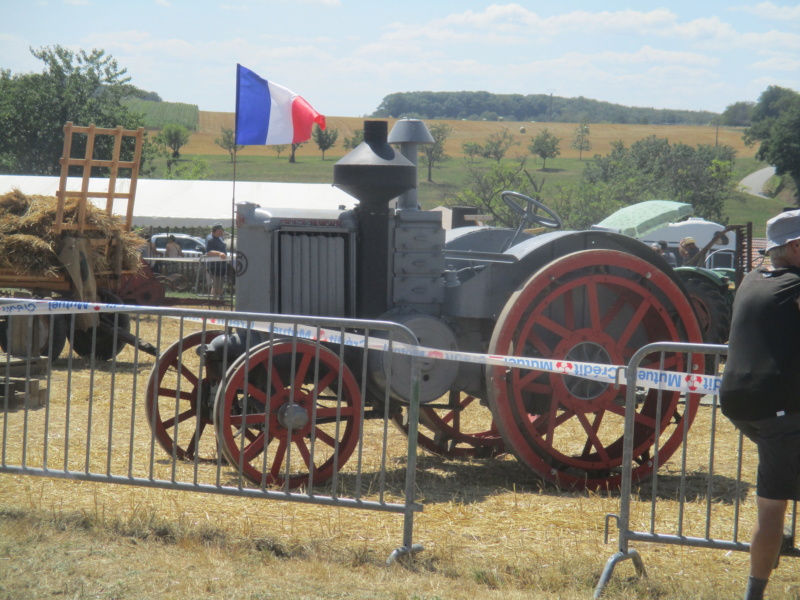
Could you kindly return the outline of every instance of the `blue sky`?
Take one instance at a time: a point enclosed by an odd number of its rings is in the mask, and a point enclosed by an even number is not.
[[[568,97],[580,96],[627,105],[722,112],[733,101],[754,101],[770,84],[800,90],[800,5],[777,2],[704,0],[657,2],[588,1],[495,3],[470,0],[127,0],[0,0],[0,67],[16,72],[41,71],[42,63],[31,56],[28,48],[59,44],[73,49],[101,48],[115,57],[139,88],[157,92],[164,100],[198,104],[201,110],[234,112],[236,62],[300,94],[323,115],[360,117],[372,113],[387,94],[400,91],[441,91],[482,90],[498,93],[542,93]]]

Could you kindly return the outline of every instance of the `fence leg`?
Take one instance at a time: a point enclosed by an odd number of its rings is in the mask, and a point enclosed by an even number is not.
[[[638,577],[643,578],[647,577],[646,571],[641,557],[636,549],[629,549],[626,551],[620,551],[616,553],[608,560],[595,590],[594,599],[600,599],[612,576],[615,567],[618,563],[628,559],[632,560]]]
[[[420,372],[421,364],[420,358],[415,356],[412,360],[411,371],[411,381],[412,391],[408,411],[409,417],[407,439],[407,459],[406,470],[405,503],[403,546],[394,550],[388,559],[386,564],[390,565],[408,555],[412,555],[424,549],[422,545],[412,543],[413,529],[414,506],[413,506],[416,488],[417,446],[419,411]]]

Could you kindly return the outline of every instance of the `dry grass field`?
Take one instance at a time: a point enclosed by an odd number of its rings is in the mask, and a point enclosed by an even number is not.
[[[565,492],[544,485],[509,455],[492,459],[450,460],[422,453],[418,464],[417,498],[425,510],[415,516],[415,540],[425,547],[409,564],[386,566],[386,558],[402,541],[402,516],[394,514],[117,485],[0,474],[0,598],[19,600],[46,598],[91,599],[312,599],[332,598],[405,600],[540,599],[578,600],[590,597],[606,561],[617,549],[613,527],[609,544],[603,544],[604,515],[620,511],[617,494]],[[637,544],[650,577],[637,582],[630,561],[619,565],[605,597],[612,599],[712,599],[741,597],[748,556],[715,550]],[[104,366],[92,372],[78,361],[71,380],[71,418],[76,429],[70,440],[71,469],[88,459],[94,472],[103,472],[109,456],[103,451],[109,423],[103,412],[115,396],[114,422],[125,424],[131,420],[133,377],[137,373],[135,445],[138,458],[148,455],[150,435],[142,411],[142,391],[153,360],[142,356],[137,363],[129,346],[119,356],[117,374]],[[733,528],[737,434],[725,420],[720,418],[716,440],[712,535],[729,540]],[[690,475],[684,525],[686,535],[702,535],[706,508],[704,485],[712,410],[703,406],[691,430],[687,470]],[[41,430],[45,411],[13,411],[2,415],[3,463],[13,465],[21,460],[21,436],[25,426],[31,439],[26,450],[29,465],[42,464],[42,446],[33,433]],[[672,533],[678,516],[677,490],[679,455],[661,468],[656,530]],[[55,379],[52,385],[50,465],[60,468],[67,443],[54,425],[63,417],[67,389]],[[786,559],[767,590],[770,600],[800,597],[800,575],[791,559]],[[389,430],[389,490],[402,485],[405,438],[395,429]],[[167,346],[182,335],[173,322],[156,331],[154,320],[143,320],[141,338]],[[649,486],[636,488],[632,522],[634,529],[647,530],[650,515]],[[746,540],[754,514],[753,490],[744,486],[740,538]],[[91,453],[85,458],[87,403],[90,391],[94,398]],[[158,476],[168,476],[171,460],[157,446],[154,467]],[[746,448],[744,470],[746,482],[753,480],[755,454]],[[68,363],[64,357],[54,365],[54,372],[65,377]],[[471,418],[485,421],[489,416],[486,410],[473,413]],[[374,448],[366,445],[365,454],[375,460]],[[191,471],[192,464],[181,464],[177,469]],[[135,463],[136,474],[147,467]]]
[[[621,140],[627,145],[652,135],[667,138],[671,144],[680,142],[693,146],[700,144],[713,145],[717,143],[732,146],[740,157],[753,156],[756,148],[745,146],[742,140],[742,131],[738,129],[690,126],[623,125],[615,124],[590,124],[590,137],[592,151],[583,154],[585,159],[595,154],[605,155],[610,151],[612,142]],[[526,146],[545,128],[561,139],[561,158],[578,158],[578,151],[568,147],[577,124],[558,123],[460,121],[442,121],[454,129],[446,144],[446,152],[453,157],[464,156],[461,147],[464,142],[483,142],[492,134],[507,128],[522,145],[517,149],[527,152]],[[200,111],[198,130],[191,135],[189,142],[181,151],[186,154],[225,155],[225,151],[214,143],[222,127],[234,128],[234,113]],[[332,157],[344,155],[343,144],[344,138],[352,136],[355,130],[363,128],[363,118],[347,117],[327,117],[328,127],[339,130],[337,145],[327,153]],[[275,150],[269,146],[248,146],[240,154],[254,156],[275,156]],[[318,149],[311,140],[298,150],[298,157],[319,155]],[[390,129],[396,120],[388,119]],[[520,128],[526,129],[524,134],[520,132]],[[513,149],[508,156],[515,154]]]

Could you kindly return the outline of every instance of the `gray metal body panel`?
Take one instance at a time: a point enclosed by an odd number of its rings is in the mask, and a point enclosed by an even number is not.
[[[352,212],[343,210],[265,209],[251,203],[239,203],[237,207],[237,249],[247,257],[247,269],[237,277],[236,307],[241,311],[339,317],[354,316],[354,285],[355,235],[356,227]]]
[[[672,273],[665,260],[639,241],[619,234],[600,231],[553,231],[525,239],[503,253],[497,253],[497,262],[482,256],[473,260],[464,258],[460,253],[457,258],[447,257],[448,250],[472,250],[484,252],[501,247],[503,242],[513,231],[494,228],[463,228],[449,236],[445,252],[445,262],[448,268],[458,272],[459,285],[446,287],[444,313],[452,318],[496,319],[512,294],[534,273],[556,259],[578,251],[593,249],[603,249],[616,250],[638,256],[666,272],[682,287],[677,277]]]

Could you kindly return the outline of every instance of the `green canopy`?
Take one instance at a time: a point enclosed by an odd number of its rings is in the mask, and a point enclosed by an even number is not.
[[[632,237],[639,238],[652,231],[659,229],[693,214],[693,209],[690,204],[664,200],[651,200],[627,206],[617,211],[596,225],[592,225],[591,229],[611,231]]]

